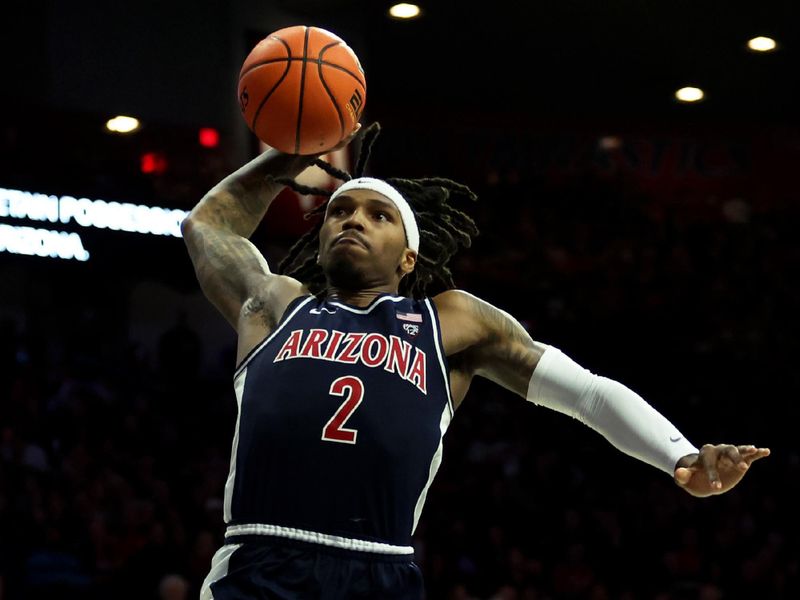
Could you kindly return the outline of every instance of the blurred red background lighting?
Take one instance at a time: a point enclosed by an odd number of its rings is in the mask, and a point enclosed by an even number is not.
[[[143,174],[162,174],[166,172],[168,164],[164,155],[154,152],[148,152],[141,155],[140,160],[140,169]]]
[[[219,142],[219,134],[217,130],[213,128],[200,128],[198,138],[201,145],[208,148],[212,148],[217,146]]]

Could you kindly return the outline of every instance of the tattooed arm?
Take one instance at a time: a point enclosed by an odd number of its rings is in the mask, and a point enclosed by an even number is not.
[[[738,484],[753,462],[769,455],[771,450],[748,445],[706,444],[699,451],[666,419],[637,394],[618,382],[596,375],[581,367],[555,348],[534,342],[517,321],[508,314],[465,292],[450,290],[434,298],[439,314],[444,348],[450,364],[451,391],[456,405],[462,401],[472,377],[478,374],[498,383],[530,401],[574,417],[598,432],[621,451],[672,475],[676,483],[694,496],[706,496],[724,493]]]
[[[295,176],[312,163],[314,157],[287,155],[270,149],[224,179],[207,193],[182,223],[182,233],[203,292],[239,334],[239,361],[272,330],[290,301],[306,292],[301,283],[291,278],[272,274],[266,261],[256,247],[248,240],[264,216],[269,206],[283,186],[266,177]]]
[[[456,406],[462,401],[472,377],[477,374],[485,377],[526,398],[530,378],[546,347],[534,341],[517,320],[507,313],[476,297],[460,290],[449,290],[434,298],[440,320],[444,348],[451,367],[451,388]]]

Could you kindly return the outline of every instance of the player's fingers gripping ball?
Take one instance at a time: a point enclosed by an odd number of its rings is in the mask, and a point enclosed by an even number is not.
[[[246,59],[240,72],[238,91],[239,104],[245,121],[258,138],[270,146],[286,153],[299,154],[319,154],[331,149],[352,132],[362,113],[366,98],[366,80],[358,58],[342,39],[327,31],[316,27],[294,26],[276,31],[258,43]]]

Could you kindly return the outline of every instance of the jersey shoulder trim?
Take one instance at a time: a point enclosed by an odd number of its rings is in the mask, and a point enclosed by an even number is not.
[[[452,397],[449,383],[449,370],[447,360],[443,350],[443,345],[441,337],[440,325],[437,312],[434,304],[430,298],[426,297],[424,303],[431,317],[431,322],[433,330],[433,339],[439,364],[441,369],[445,387],[447,394],[447,402],[451,418],[454,412]]]

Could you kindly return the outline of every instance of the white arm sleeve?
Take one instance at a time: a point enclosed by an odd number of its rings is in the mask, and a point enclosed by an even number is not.
[[[618,382],[594,374],[580,366],[556,348],[549,345],[539,360],[529,383],[527,399],[535,404],[547,407],[573,417],[597,431],[619,450],[661,470],[672,476],[677,462],[682,456],[699,451],[671,423],[637,394]]]

